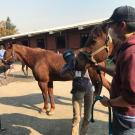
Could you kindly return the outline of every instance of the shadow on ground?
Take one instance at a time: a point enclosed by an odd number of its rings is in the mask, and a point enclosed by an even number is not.
[[[35,80],[33,76],[31,75],[27,77],[22,74],[10,74],[5,80],[4,76],[1,75],[0,78],[0,86],[7,85],[10,83],[15,82],[21,82],[19,81],[24,82],[31,82]]]
[[[43,103],[43,101],[42,94],[37,93],[35,94],[31,94],[23,96],[9,97],[1,97],[0,99],[0,103],[6,105],[14,106],[19,107],[21,107],[34,110],[38,111],[41,109],[35,105]],[[72,106],[72,99],[70,98],[59,96],[54,96],[55,98],[55,103],[57,104],[64,105],[68,105]],[[108,114],[108,112],[102,110],[96,109],[94,109],[94,111],[99,112],[106,114]]]
[[[22,114],[14,113],[12,114],[4,114],[1,116],[2,120],[2,126],[7,129],[5,133],[2,134],[5,135],[30,135],[31,131],[31,129],[35,130],[35,132],[37,132],[42,135],[70,135],[71,125],[71,119],[52,119],[38,118],[31,116]],[[89,132],[89,134],[96,135],[105,135],[107,134],[105,128],[107,128],[107,123],[102,121],[96,121],[94,124],[90,123]]]
[[[22,96],[10,97],[1,97],[0,99],[0,103],[6,105],[14,106],[19,107],[23,107],[25,108],[39,111],[41,109],[37,107],[36,104],[44,103],[43,102],[42,94],[36,93],[33,94],[26,95]],[[56,104],[67,105],[72,105],[71,103],[67,103],[68,100],[68,102],[72,100],[71,99],[66,97],[54,96],[55,98],[55,102]]]

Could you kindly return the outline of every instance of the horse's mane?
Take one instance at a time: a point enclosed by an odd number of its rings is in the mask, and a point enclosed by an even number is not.
[[[38,47],[34,48],[27,46],[26,46],[19,44],[13,44],[13,46],[20,47],[23,49],[27,48],[28,49],[37,53],[41,52],[39,53],[43,52],[47,52],[54,53],[56,52],[50,50],[44,49]]]
[[[86,42],[85,47],[89,47],[87,46],[91,45],[95,43],[95,38],[100,37],[102,37],[103,33],[107,33],[107,28],[106,24],[97,24],[99,25],[95,25],[91,31],[90,31],[88,39]]]
[[[100,24],[98,25],[97,25],[91,30],[90,34],[91,36],[95,36],[98,37],[103,35],[101,34],[108,32],[106,30],[106,26],[104,24]]]

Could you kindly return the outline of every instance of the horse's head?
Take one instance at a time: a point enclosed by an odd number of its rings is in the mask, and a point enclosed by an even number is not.
[[[109,55],[110,56],[112,53],[113,47],[112,40],[108,33],[108,29],[107,26],[106,26],[102,24],[103,25],[98,25],[94,27],[91,31],[88,39],[85,45],[84,50],[90,54],[90,60],[93,62],[101,62],[107,59]]]
[[[11,62],[15,61],[15,52],[14,54],[13,44],[9,43],[10,44],[7,44],[5,53],[4,54],[3,60],[6,62]]]

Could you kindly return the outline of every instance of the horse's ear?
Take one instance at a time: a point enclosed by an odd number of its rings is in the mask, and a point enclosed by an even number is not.
[[[108,23],[107,25],[104,21],[101,25],[102,29],[104,33],[108,33],[108,26],[109,28]]]
[[[13,46],[13,44],[9,42],[8,42],[6,46],[6,49],[11,49]]]

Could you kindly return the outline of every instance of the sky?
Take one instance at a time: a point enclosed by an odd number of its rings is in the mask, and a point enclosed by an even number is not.
[[[113,12],[114,9],[120,6],[127,5],[135,7],[135,0],[0,0],[0,20],[4,20],[9,16],[13,24],[15,24],[20,33],[30,32],[58,26],[62,26],[88,21],[93,21],[97,19],[108,18],[110,17]]]

